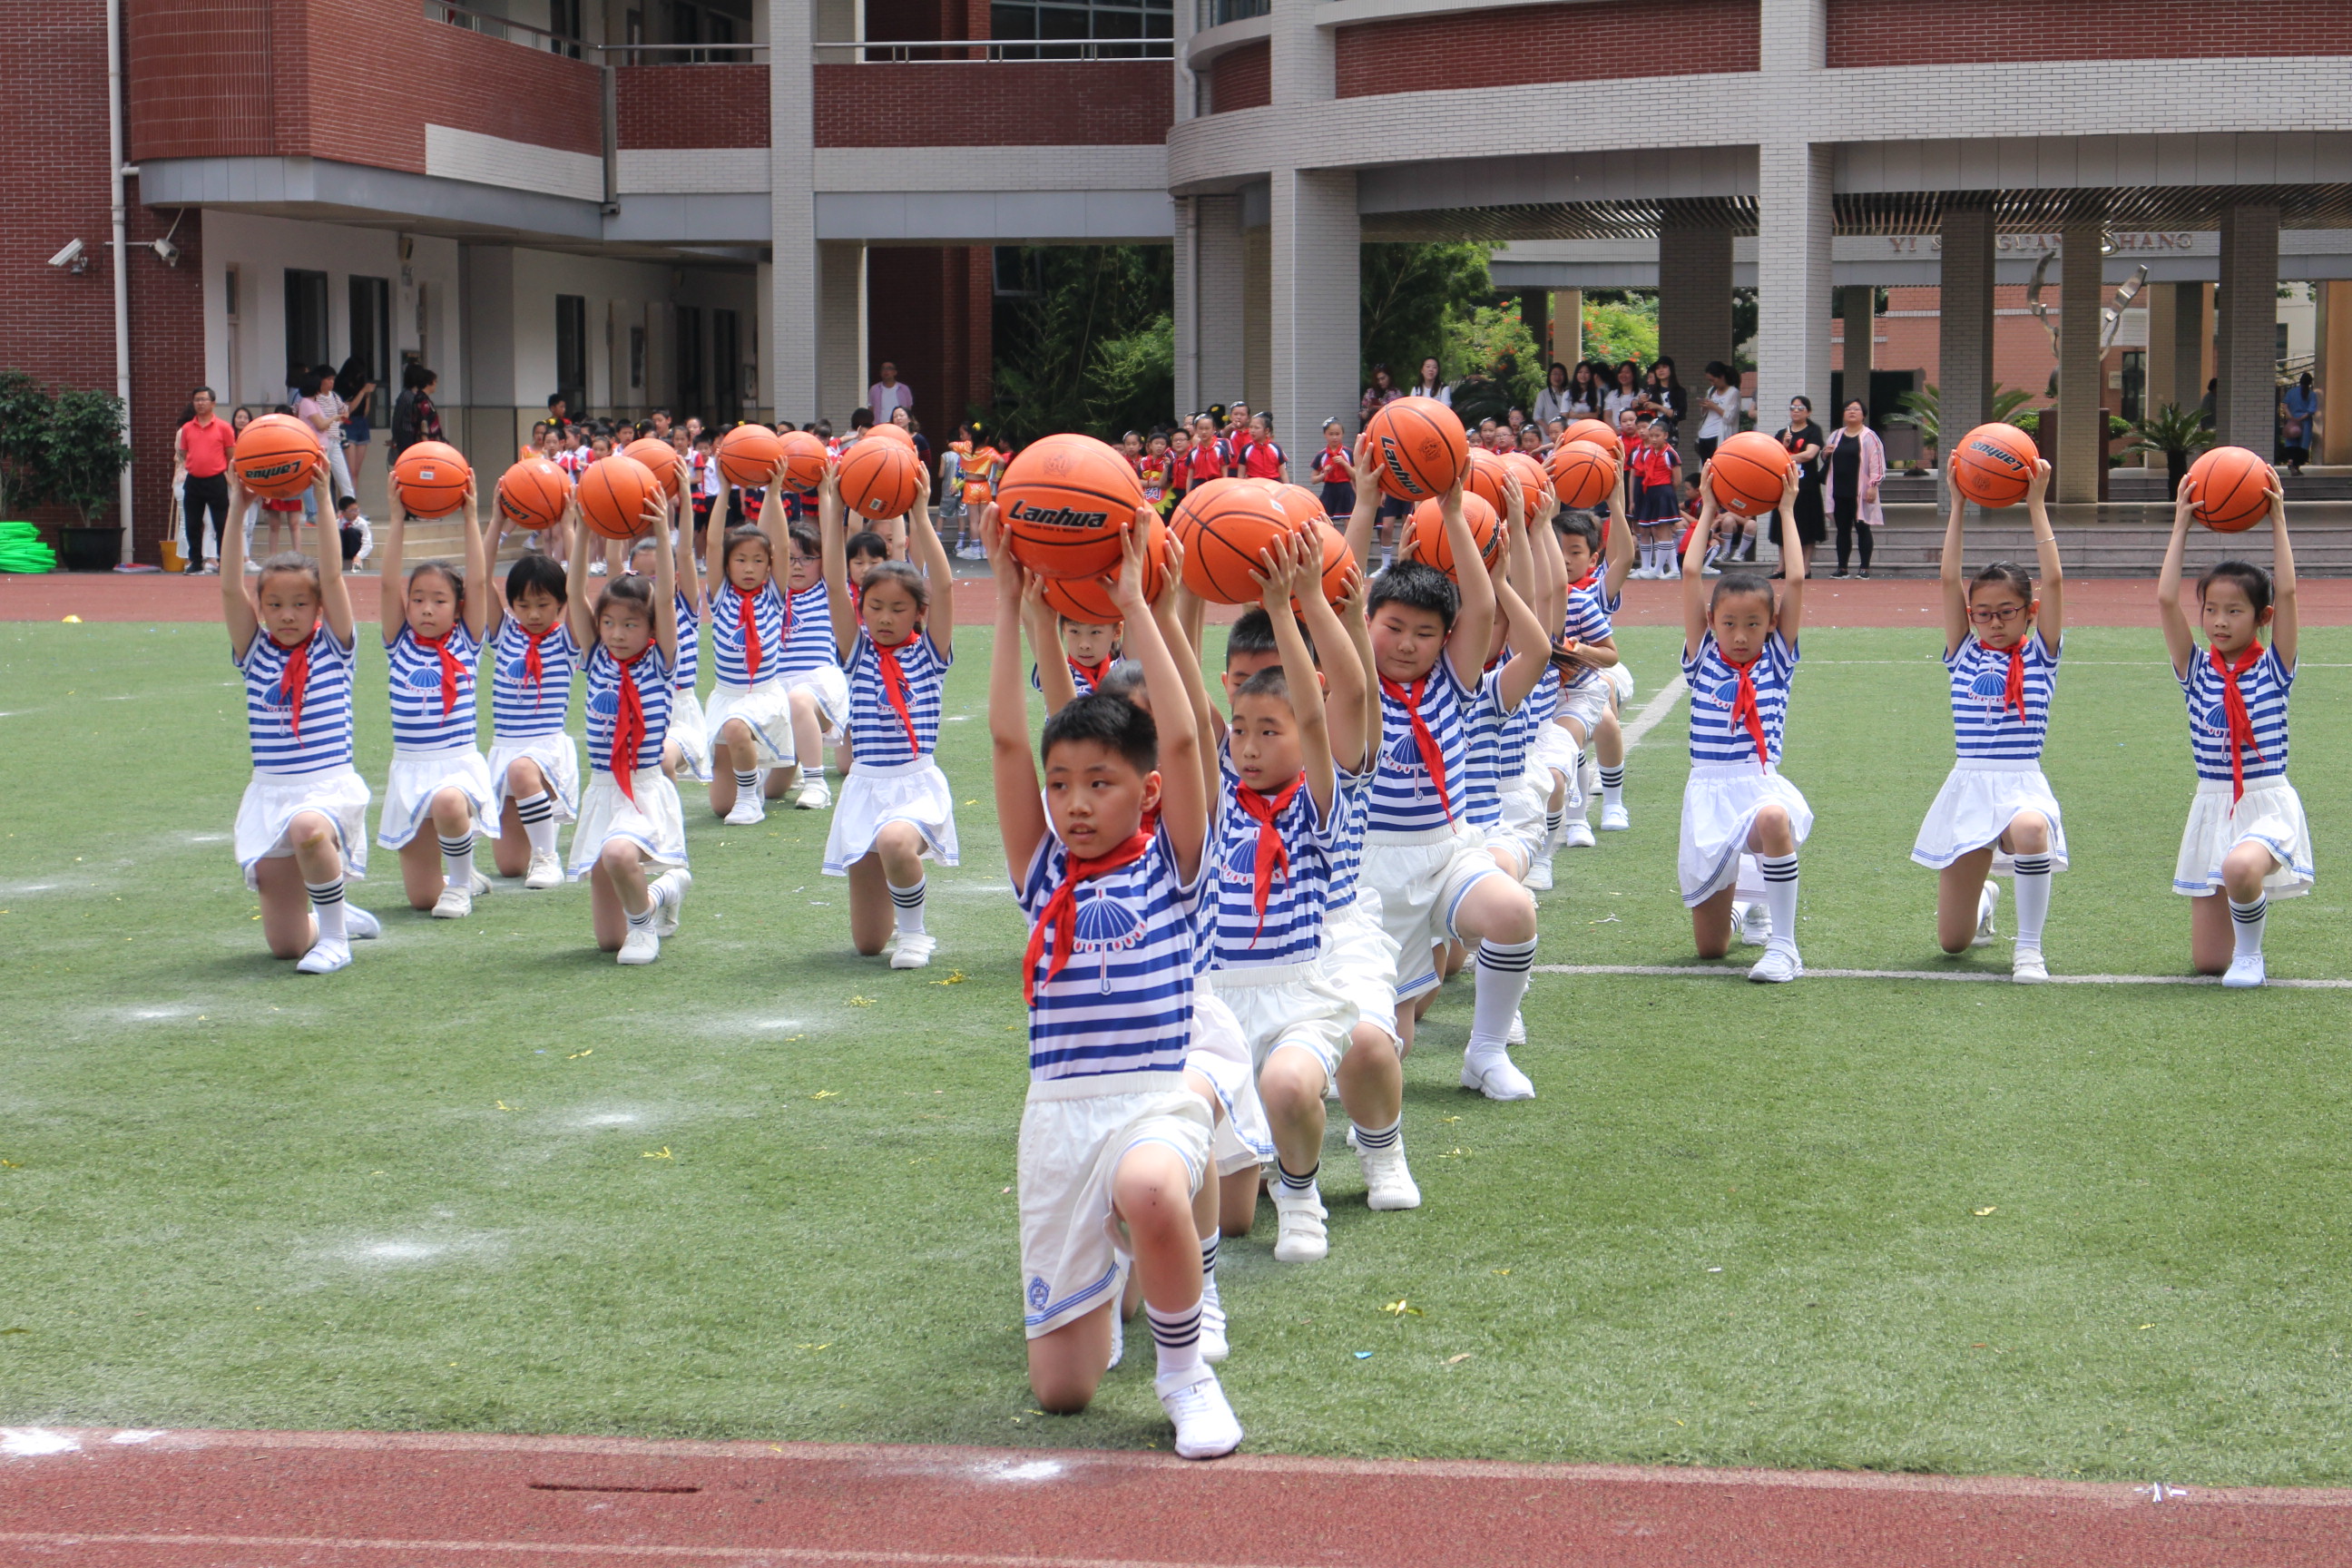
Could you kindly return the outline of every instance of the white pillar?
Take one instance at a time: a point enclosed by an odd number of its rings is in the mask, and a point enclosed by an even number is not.
[[[815,416],[831,420],[837,435],[845,434],[850,416],[865,402],[866,385],[866,247],[855,242],[826,242],[819,246],[817,307],[814,315],[816,348],[814,377]]]
[[[1243,318],[1240,307],[1244,272],[1239,198],[1226,195],[1192,197],[1195,265],[1192,289],[1178,301],[1191,310],[1197,370],[1192,396],[1181,412],[1195,414],[1211,403],[1229,400],[1240,391],[1244,371]]]
[[[2246,447],[2270,461],[2274,452],[2276,422],[2276,334],[2279,210],[2275,205],[2225,205],[2221,216],[2221,273],[2216,374],[2219,380],[2216,426],[2218,442]]]
[[[1938,310],[1938,467],[1948,476],[1952,445],[1970,429],[1991,419],[1994,308],[1994,221],[1990,207],[1947,207],[1942,215]]]
[[[2062,273],[2056,441],[2052,448],[2054,458],[2053,500],[2063,503],[2095,503],[2098,499],[2104,461],[2105,383],[2099,346],[2102,334],[2101,305],[2104,294],[2101,220],[2068,220],[2062,227]]]
[[[1678,381],[1692,393],[1693,407],[1678,430],[1678,444],[1686,472],[1696,472],[1696,435],[1702,419],[1696,401],[1707,384],[1703,367],[1711,361],[1730,362],[1734,352],[1732,320],[1733,236],[1728,222],[1719,218],[1691,218],[1671,214],[1661,228],[1658,261],[1659,353],[1674,361]]]
[[[1181,419],[1201,407],[1199,276],[1200,272],[1198,197],[1175,197],[1174,204],[1172,312],[1175,414]]]
[[[1304,473],[1307,458],[1323,444],[1319,427],[1325,418],[1339,416],[1352,436],[1360,387],[1360,235],[1354,171],[1276,170],[1272,178],[1270,254],[1271,401],[1277,440],[1292,455],[1294,479]]]
[[[1790,398],[1801,395],[1811,399],[1824,430],[1835,420],[1834,411],[1826,408],[1830,389],[1830,311],[1833,285],[1832,257],[1831,151],[1825,146],[1796,142],[1760,146],[1758,256],[1759,321],[1758,347],[1757,423],[1769,433],[1785,425]]]
[[[769,0],[772,253],[767,309],[772,406],[777,418],[805,426],[824,412],[819,393],[820,247],[816,237],[814,188],[813,54],[813,0]]]

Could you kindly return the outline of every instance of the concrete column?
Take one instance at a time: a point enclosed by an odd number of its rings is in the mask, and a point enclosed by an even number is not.
[[[2330,466],[2352,464],[2352,282],[2333,279],[2318,286],[2320,311],[2317,389],[2321,397],[2319,422],[2320,443],[2315,460]]]
[[[1196,413],[1210,404],[1230,400],[1241,387],[1244,371],[1244,323],[1237,303],[1243,292],[1244,267],[1238,197],[1228,195],[1192,197],[1195,263],[1192,289],[1180,300],[1180,308],[1189,303],[1192,311],[1196,364],[1194,395],[1182,412]]]
[[[1351,435],[1360,387],[1360,237],[1354,171],[1276,170],[1271,181],[1270,268],[1270,402],[1277,441],[1294,455],[1294,478],[1304,474],[1307,456],[1320,446],[1323,419],[1339,416]]]
[[[2276,421],[2276,335],[2279,211],[2275,205],[2225,205],[2221,216],[2221,255],[2216,356],[2219,383],[2216,429],[2219,442],[2246,447],[2269,460],[2274,453]]]
[[[1555,356],[1552,346],[1550,291],[1544,289],[1523,289],[1517,295],[1523,323],[1528,329],[1536,347],[1537,363],[1531,368],[1539,384]]]
[[[1581,343],[1582,289],[1557,289],[1552,292],[1553,345],[1555,357],[1571,365],[1584,357]]]
[[[2213,347],[2212,286],[2200,281],[2175,286],[2173,368],[2170,399],[2183,409],[2196,410],[2202,402],[2206,383],[2210,377]]]
[[[1244,229],[1242,237],[1242,286],[1237,302],[1241,341],[1241,395],[1254,410],[1272,405],[1273,387],[1271,354],[1272,230],[1270,225]],[[1232,397],[1233,391],[1216,392],[1219,400]]]
[[[1834,423],[1834,413],[1825,408],[1830,388],[1830,311],[1832,290],[1832,148],[1811,140],[1817,106],[1831,100],[1825,67],[1826,0],[1760,0],[1761,79],[1774,84],[1759,103],[1764,123],[1759,137],[1758,269],[1759,320],[1756,400],[1757,424],[1769,434],[1786,424],[1790,398],[1801,394],[1812,400],[1824,429]]]
[[[2099,352],[2101,300],[2104,293],[2100,221],[2070,221],[2063,226],[2060,339],[2053,500],[2063,503],[2095,502],[2099,498],[2100,470],[2104,463],[2101,426],[2104,417],[2104,382]]]
[[[1942,215],[1938,312],[1938,465],[1948,475],[1952,445],[1976,426],[1990,422],[1995,386],[1993,372],[1995,249],[1993,216],[1989,207],[1947,208]]]
[[[766,320],[771,337],[766,360],[771,379],[771,405],[778,418],[803,425],[819,416],[820,262],[814,199],[813,44],[814,0],[769,0],[772,253]]]
[[[1837,289],[1837,305],[1841,329],[1841,382],[1840,406],[1831,412],[1841,423],[1843,417],[1843,402],[1858,398],[1864,401],[1874,427],[1884,420],[1884,411],[1870,405],[1870,375],[1874,361],[1875,286],[1848,286]]]
[[[818,283],[814,326],[816,347],[814,380],[814,411],[810,416],[831,419],[837,435],[845,433],[850,415],[864,403],[868,382],[866,358],[866,247],[855,242],[825,242],[819,246]]]
[[[1677,379],[1691,391],[1694,405],[1677,431],[1677,443],[1686,472],[1696,472],[1697,431],[1702,418],[1695,400],[1707,384],[1703,367],[1712,360],[1728,361],[1732,354],[1733,237],[1728,224],[1681,217],[1670,211],[1659,237],[1659,354],[1674,359]]]
[[[1174,197],[1172,204],[1174,210],[1172,305],[1175,412],[1181,419],[1200,406],[1198,276],[1199,262],[1196,197]]]

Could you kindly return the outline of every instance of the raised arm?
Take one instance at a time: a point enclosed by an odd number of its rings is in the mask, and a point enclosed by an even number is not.
[[[679,629],[677,615],[677,565],[670,531],[670,500],[666,491],[658,491],[646,500],[641,518],[653,533],[656,542],[655,621],[656,636],[667,669],[676,671],[679,655]]]
[[[485,536],[485,552],[489,569],[479,589],[484,603],[485,619],[484,638],[494,636],[510,609],[505,600],[503,585],[498,578],[496,568],[509,524],[501,510],[494,506]]]
[[[989,681],[989,720],[992,746],[992,769],[1002,842],[1011,879],[1016,890],[1022,886],[1048,826],[1028,731],[1028,695],[1020,669],[1024,574],[997,525],[993,504],[982,508],[979,528],[995,582],[995,615]]]
[[[1969,626],[1964,568],[1964,524],[1967,501],[1956,484],[1952,489],[1940,560],[1939,582],[1944,613],[1948,658],[1956,654],[1969,637]],[[2037,532],[2043,524],[2036,521]]]
[[[463,604],[463,616],[468,633],[478,645],[492,622],[490,610],[496,594],[490,584],[492,556],[488,552],[480,523],[476,479],[469,473],[462,509],[464,531],[467,593]]]
[[[675,565],[679,596],[686,598],[698,618],[705,611],[709,601],[704,591],[704,579],[694,558],[695,535],[690,489],[671,500]],[[787,560],[788,554],[772,555],[771,560]],[[681,626],[681,638],[686,636],[685,628]],[[712,551],[722,555],[723,551]]]
[[[1462,510],[1465,480],[1459,477],[1444,500],[1442,510],[1450,552],[1455,566],[1461,605],[1445,652],[1462,686],[1475,690],[1480,681],[1492,644],[1496,609],[1493,581]]]
[[[355,619],[347,582],[343,575],[340,529],[332,523],[332,479],[323,463],[314,483],[314,500],[320,521],[314,529],[314,542],[321,589],[322,620],[340,645],[355,647]],[[232,531],[236,527],[232,514]]]
[[[2274,614],[2272,627],[2272,648],[2282,668],[2292,672],[2296,663],[2299,624],[2296,574],[2290,544],[2281,483],[2273,472],[2269,484],[2274,547],[2273,583]]]
[[[712,526],[719,537],[709,542],[706,552],[702,604],[710,605],[718,602],[720,588],[725,580],[725,551],[723,542],[727,519],[731,503],[731,486],[722,468],[714,462],[713,467],[719,470],[718,489],[711,509]],[[771,562],[785,562],[789,556],[775,553],[772,543]],[[771,494],[777,493],[772,486]]]
[[[1359,570],[1370,576],[1369,555],[1383,496],[1378,485],[1379,462],[1373,452],[1373,440],[1368,434],[1358,437],[1353,457],[1355,506],[1343,533]]]
[[[590,559],[589,530],[579,518],[576,496],[566,498],[565,521],[571,545],[566,581],[566,625],[583,657],[595,646],[597,637],[591,579],[588,570]]]
[[[2054,531],[2046,509],[2045,495],[2052,470],[2048,462],[2037,459],[2035,475],[2030,482],[2026,503],[2036,542],[2040,608],[2037,618],[2037,633],[2048,651],[2054,655],[2060,650],[2063,629],[2063,571]]]
[[[1024,574],[1021,621],[1048,717],[1076,699],[1076,684],[1066,653],[1059,642],[1057,614],[1042,598],[1042,579]]]
[[[1349,567],[1344,597],[1335,612],[1342,626],[1362,672],[1364,691],[1362,744],[1349,770],[1352,772],[1370,767],[1376,760],[1381,741],[1384,717],[1365,606],[1369,593],[1368,579],[1360,565]],[[1334,725],[1335,757],[1348,765],[1343,731]]]
[[[1685,639],[1683,657],[1685,661],[1696,658],[1707,630],[1707,587],[1704,578],[1704,562],[1706,541],[1711,537],[1719,509],[1713,489],[1711,472],[1703,468],[1701,488],[1701,510],[1699,520],[1691,531],[1681,574],[1681,595],[1685,615]],[[1612,501],[1612,541],[1622,521],[1622,502]],[[1786,537],[1795,539],[1792,525]]]
[[[1205,616],[1205,604],[1183,589],[1181,579],[1182,548],[1171,532],[1164,532],[1167,558],[1164,588],[1151,609],[1163,640],[1171,649],[1181,649],[1176,661],[1185,684],[1194,731],[1198,737],[1205,800],[1218,800],[1221,788],[1219,748],[1224,735],[1224,721],[1213,703],[1199,652],[1199,628]]]
[[[2157,595],[2159,621],[2176,676],[2185,679],[2197,653],[2197,643],[2179,604],[2186,536],[2192,516],[2194,500],[2191,482],[2184,479],[2176,500],[2174,523],[2159,574]]]
[[[245,531],[241,523],[247,500],[233,464],[228,471],[229,514],[221,537],[220,588],[225,619],[234,655],[240,663],[248,652],[260,626],[255,593],[247,581]],[[340,567],[340,548],[336,554]]]
[[[378,563],[380,633],[386,647],[395,641],[404,623],[404,548],[407,511],[400,498],[394,474],[389,468],[384,478],[388,519]],[[326,521],[333,513],[321,505],[319,530],[321,539],[333,531]],[[331,481],[321,479],[321,493]],[[340,565],[340,548],[336,554]]]
[[[856,650],[858,624],[847,576],[845,522],[836,471],[829,468],[818,489],[822,568],[828,593],[828,611],[835,640],[837,660],[846,669]]]
[[[929,584],[934,605],[925,623],[926,633],[942,658],[951,660],[954,620],[954,583],[951,562],[931,520],[929,506],[930,485],[928,471],[918,464],[918,493],[910,514],[909,559],[921,570]]]
[[[1310,557],[1297,598],[1304,614],[1304,626],[1320,657],[1327,699],[1324,704],[1330,753],[1337,765],[1352,773],[1360,771],[1369,743],[1367,721],[1377,722],[1376,710],[1366,702],[1370,678],[1353,633],[1324,595],[1320,567],[1320,540],[1307,534],[1305,548]],[[1361,583],[1361,573],[1350,566],[1350,584]]]
[[[1636,558],[1636,552],[1621,488],[1612,490],[1603,524],[1604,597],[1611,601],[1618,600]],[[1706,487],[1703,481],[1702,491],[1704,508]]]
[[[1268,615],[1299,733],[1305,777],[1319,818],[1328,820],[1336,791],[1336,776],[1321,683],[1314,659],[1292,606],[1298,595],[1319,600],[1320,546],[1311,534],[1293,533],[1279,537],[1262,555],[1260,567],[1252,573],[1261,590],[1261,604]],[[1313,566],[1306,564],[1311,552]]]
[[[1794,551],[1783,550],[1784,589],[1780,597],[1777,628],[1792,647],[1798,643],[1801,620],[1804,585],[1810,563],[1809,553],[1799,536],[1794,509],[1801,481],[1795,464],[1784,478],[1783,491],[1779,507],[1784,539],[1800,541]]]
[[[1176,650],[1168,642],[1144,595],[1143,537],[1149,508],[1140,508],[1124,536],[1123,558],[1112,593],[1126,625],[1126,654],[1141,665],[1153,714],[1171,717],[1159,728],[1161,822],[1176,852],[1180,879],[1189,886],[1197,875],[1205,853],[1210,798],[1204,788],[1200,738],[1195,726],[1180,721],[1188,710],[1188,700]]]

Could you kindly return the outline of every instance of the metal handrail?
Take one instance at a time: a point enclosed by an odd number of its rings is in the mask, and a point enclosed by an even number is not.
[[[908,63],[916,51],[939,51],[922,63],[1022,63],[1035,61],[1099,60],[1108,58],[1171,58],[1175,40],[1168,37],[1150,38],[876,40],[817,42],[812,45],[813,53],[853,51],[858,58],[851,63]]]

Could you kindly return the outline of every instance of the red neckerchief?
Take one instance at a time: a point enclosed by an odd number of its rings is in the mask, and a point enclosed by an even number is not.
[[[1724,661],[1737,675],[1738,686],[1733,707],[1732,718],[1734,722],[1743,724],[1754,742],[1759,767],[1769,764],[1768,743],[1760,714],[1760,705],[1751,672],[1758,659],[1752,658],[1745,663],[1733,662],[1726,655]]]
[[[739,588],[734,590],[738,602],[738,621],[744,654],[747,685],[756,683],[761,660],[761,647],[754,606],[754,595],[745,594]]]
[[[1406,707],[1416,747],[1423,765],[1431,776],[1448,822],[1453,820],[1443,750],[1419,710],[1428,679],[1425,675],[1407,687],[1386,677],[1381,677],[1381,689],[1386,695]]]
[[[2243,753],[2251,747],[2259,760],[2263,755],[2254,738],[2250,712],[2238,683],[2240,676],[2260,660],[2265,649],[2258,641],[2248,645],[2233,661],[2224,657],[2218,648],[2208,648],[2211,666],[2222,679],[2233,784],[2233,808],[2243,794]]]
[[[562,624],[559,621],[535,634],[517,622],[527,640],[524,662],[526,680],[535,689],[534,706],[538,706],[543,700],[544,678],[542,658],[540,650],[541,643]]]
[[[643,702],[633,672],[633,666],[646,658],[651,646],[628,661],[614,660],[618,677],[618,703],[608,762],[609,770],[625,796],[634,805],[634,779],[638,754],[646,732]]]
[[[320,623],[315,622],[310,632],[300,644],[291,647],[279,645],[285,656],[280,682],[280,695],[289,710],[289,729],[293,739],[299,742],[301,709],[307,690],[310,654]]]
[[[1108,669],[1117,660],[1117,655],[1108,655],[1091,667],[1074,658],[1068,658],[1068,663],[1074,673],[1085,676],[1092,688],[1099,688]]]
[[[2022,724],[2027,721],[2024,674],[2026,636],[2021,636],[2017,643],[2006,651],[2007,671],[2002,700],[1999,712],[2005,712],[2013,705]]]
[[[463,666],[446,645],[454,630],[439,638],[426,638],[410,631],[413,642],[418,647],[432,651],[438,659],[440,680],[441,713],[446,721],[454,709]]]
[[[1284,838],[1275,825],[1276,817],[1291,805],[1306,780],[1303,771],[1275,795],[1268,796],[1244,784],[1236,786],[1235,798],[1242,810],[1258,824],[1253,878],[1253,903],[1258,919],[1252,939],[1253,946],[1263,928],[1274,875],[1278,868],[1286,881],[1289,871],[1289,858]]]
[[[1103,876],[1140,859],[1150,850],[1156,825],[1149,816],[1136,832],[1104,857],[1088,859],[1068,855],[1063,880],[1043,908],[1031,931],[1024,956],[1024,1001],[1034,1005],[1037,960],[1048,948],[1047,930],[1052,928],[1051,954],[1045,978],[1049,984],[1071,958],[1075,942],[1075,889],[1079,882]]]
[[[899,662],[898,647],[885,647],[875,642],[878,666],[887,700],[902,722],[912,752],[919,753],[919,745],[908,701],[908,679]]]

